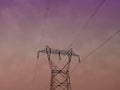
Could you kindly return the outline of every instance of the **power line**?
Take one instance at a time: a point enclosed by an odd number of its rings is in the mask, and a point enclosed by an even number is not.
[[[35,64],[34,75],[33,80],[33,84],[32,89],[34,90],[35,88],[35,83],[37,71],[38,65],[38,58]]]
[[[95,11],[92,13],[91,17],[95,16],[97,14],[95,13],[99,13],[98,12],[103,4],[104,4],[106,0],[102,0],[100,4],[96,7]]]
[[[82,59],[81,58],[81,62],[85,61],[86,59],[92,55],[99,49],[105,45],[107,43],[113,38],[120,33],[120,30],[117,31],[107,39],[104,41],[102,42],[104,43],[102,43],[92,51],[86,56]],[[72,74],[73,72],[78,66],[78,63],[71,72]]]
[[[35,88],[35,83],[37,71],[38,65],[38,59],[37,59],[35,64],[35,68],[34,73],[33,82],[32,80],[33,84],[32,89],[34,90]],[[46,21],[48,17],[49,5],[49,0],[47,0],[47,6],[46,4],[47,7],[45,9],[46,11],[44,15],[44,21]],[[40,40],[41,43],[41,47],[42,45],[44,40],[45,34],[45,29],[43,29],[43,30],[42,33],[43,31],[41,42]]]
[[[44,18],[43,16],[44,20],[44,23],[42,22],[44,24],[46,24],[47,21],[49,16],[50,7],[49,3],[50,5],[50,0],[47,0],[46,5],[45,11],[46,11],[44,14]],[[43,34],[43,40],[45,44],[45,32],[46,34],[45,30],[46,31],[43,27],[43,32],[42,30]]]
[[[82,29],[85,29],[88,25],[90,21],[98,12],[102,6],[105,2],[107,0],[102,0],[100,4],[96,7],[95,11],[93,11],[93,12],[89,17],[89,18],[85,23]],[[80,33],[79,31],[78,33],[75,37],[74,39],[73,37],[73,39],[69,46],[67,47],[70,48],[79,35]]]
[[[91,18],[96,15],[96,14],[99,10],[105,1],[106,0],[103,0],[101,4],[100,2],[100,4],[92,14],[90,17],[90,18],[86,23],[84,27],[86,27],[88,24]],[[49,7],[46,8],[47,12],[45,15],[45,18],[49,17],[48,16]],[[38,59],[35,66],[36,66],[35,73],[37,71]],[[78,32],[78,34],[74,40],[73,41],[77,38],[79,34]],[[45,35],[45,30],[43,36],[44,34],[43,38]],[[48,4],[49,4],[49,0],[48,0]],[[70,44],[72,45],[73,42]],[[35,78],[34,81],[35,83]],[[89,56],[88,55],[88,57],[89,57]]]
[[[102,0],[100,4],[96,7],[95,11],[93,11],[93,12],[89,17],[89,18],[84,25],[83,28],[87,27],[90,21],[98,12],[102,6],[106,1],[107,0]],[[68,47],[70,48],[75,40],[76,40],[80,33],[79,31],[78,33],[72,41]],[[92,52],[82,59],[82,60],[85,59],[91,55],[94,51],[92,51]],[[72,71],[72,72],[77,68],[78,64],[77,64]]]

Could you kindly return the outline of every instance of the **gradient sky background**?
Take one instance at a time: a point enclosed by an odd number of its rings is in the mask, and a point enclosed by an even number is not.
[[[50,70],[46,55],[41,54],[38,64],[37,72],[35,76],[36,77],[34,85],[34,89],[33,88],[33,80],[35,71],[36,55],[37,51],[45,48],[46,44],[53,48],[65,49],[69,48],[70,44],[74,51],[79,54],[82,59],[89,54],[93,50],[101,44],[105,40],[115,33],[118,30],[120,30],[120,0],[106,0],[105,2],[94,16],[90,18],[91,14],[95,11],[97,6],[103,1],[101,0],[0,0],[0,90],[44,90],[49,90]],[[72,86],[73,90],[120,90],[120,34],[117,34],[115,37],[99,49],[76,68],[74,72],[70,74],[71,78]],[[71,69],[72,70],[78,60],[73,59]],[[85,27],[85,23],[89,20],[89,24]]]

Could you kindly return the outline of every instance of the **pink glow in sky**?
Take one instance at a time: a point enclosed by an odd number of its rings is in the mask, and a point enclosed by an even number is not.
[[[0,90],[32,90],[35,64],[36,62],[36,52],[41,49],[44,49],[46,44],[53,48],[64,49],[70,48],[70,44],[74,51],[78,53],[82,59],[89,54],[93,50],[97,47],[105,40],[115,33],[116,31],[120,30],[120,0],[106,0],[105,2],[94,16],[90,18],[91,14],[95,11],[96,7],[100,4],[102,0],[0,0]],[[120,34],[118,34],[107,43],[84,61],[84,63],[79,64],[79,65],[71,75],[71,79],[72,85],[73,90],[120,90]],[[49,90],[50,70],[46,55],[41,55],[40,59],[39,59],[36,77],[34,90]],[[71,68],[72,70],[77,61],[73,59]],[[88,20],[90,20],[87,26],[84,27]]]

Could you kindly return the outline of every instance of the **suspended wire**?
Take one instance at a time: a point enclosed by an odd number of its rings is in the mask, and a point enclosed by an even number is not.
[[[38,60],[37,58],[35,65],[34,75],[33,80],[32,90],[34,90],[35,89],[35,85],[36,77],[38,66]],[[48,17],[49,5],[49,0],[47,2],[47,8],[45,8],[46,11],[44,15],[44,20],[46,23],[46,21]],[[45,34],[45,29],[43,29],[42,33],[43,31],[42,36],[42,38],[40,42],[41,42],[41,47],[42,45],[44,40]]]
[[[86,56],[82,59],[81,58],[81,63],[86,60],[87,60],[87,58],[94,54],[96,51],[102,47],[111,40],[113,39],[111,38],[113,38],[120,33],[120,30],[117,31],[107,39],[104,41],[102,42],[104,43],[102,43],[92,51]],[[78,63],[73,69],[71,72],[72,74],[73,72],[73,71],[81,64]]]
[[[93,11],[91,15],[90,14],[89,18],[85,23],[82,29],[85,29],[88,25],[91,20],[98,12],[103,5],[106,1],[107,0],[102,0],[100,4],[96,7],[95,11]],[[73,39],[69,46],[68,47],[68,48],[72,47],[72,45],[79,35],[80,33],[79,31],[78,33],[75,37],[74,39],[73,37]]]
[[[47,0],[47,2],[45,10],[46,12],[45,11],[44,15],[43,19],[44,17],[44,22],[42,22],[44,26],[44,23],[45,25],[49,16],[50,6],[49,7],[50,0]],[[46,44],[45,40],[46,41],[45,39],[45,35],[46,31],[43,27],[42,33],[43,31],[43,38],[44,44]]]
[[[96,14],[104,3],[106,1],[104,0],[103,0],[92,14],[87,22],[86,22],[84,26],[85,28],[88,24],[91,18],[96,15]],[[34,90],[35,86],[36,75],[38,66],[38,58],[35,65],[35,70],[34,75],[35,73],[33,80],[33,90]],[[45,16],[44,14],[45,18],[44,16],[45,19],[48,18],[48,12],[50,8],[49,7],[49,0],[48,1],[46,11]],[[78,37],[79,33],[78,34],[75,38],[75,39],[73,39],[72,43],[69,45],[72,46],[72,44],[76,38]],[[44,38],[45,36],[45,30],[42,31],[44,31],[43,36]],[[88,56],[83,59],[81,60],[83,60],[90,56],[89,54]],[[93,53],[92,51],[91,55]],[[96,51],[96,50],[95,49],[95,51]]]
[[[95,11],[93,11],[91,15],[90,15],[88,20],[86,22],[83,27],[85,29],[88,25],[91,20],[98,12],[103,5],[106,1],[107,0],[102,0],[100,4],[96,7]],[[79,31],[78,33],[72,41],[68,47],[69,48],[70,48],[79,35],[80,33]],[[80,63],[76,64],[76,65],[72,71],[71,72],[71,73],[76,69],[79,64]],[[94,52],[93,51],[88,55],[87,56],[86,58],[90,56],[89,55],[90,55]],[[85,58],[84,57],[84,59],[85,59]],[[83,59],[82,58],[82,60],[83,60]]]
[[[35,64],[34,75],[33,79],[33,83],[32,90],[33,90],[35,89],[35,85],[36,77],[38,66],[38,58]]]
[[[102,0],[100,4],[97,6],[95,10],[90,17],[92,17],[96,15],[96,12],[97,14],[103,4],[107,1],[106,0]]]
[[[44,23],[45,25],[49,16],[50,6],[50,0],[47,0],[47,7],[44,9],[46,9],[46,13],[45,13],[44,18],[45,20],[44,19],[45,23]],[[49,87],[49,82],[46,86],[46,89],[44,90],[47,90]],[[43,32],[44,30],[44,40],[42,41],[45,41],[45,33],[46,33],[44,28]],[[46,44],[46,43],[45,42],[45,44]]]

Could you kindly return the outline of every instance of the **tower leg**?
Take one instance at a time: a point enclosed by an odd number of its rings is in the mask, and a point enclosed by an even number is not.
[[[51,79],[50,86],[50,90],[72,90],[71,87],[70,79],[69,72],[69,64],[67,64],[64,68],[60,69],[56,68],[58,67],[54,65],[52,65],[52,67],[56,67],[55,68],[51,70]]]

